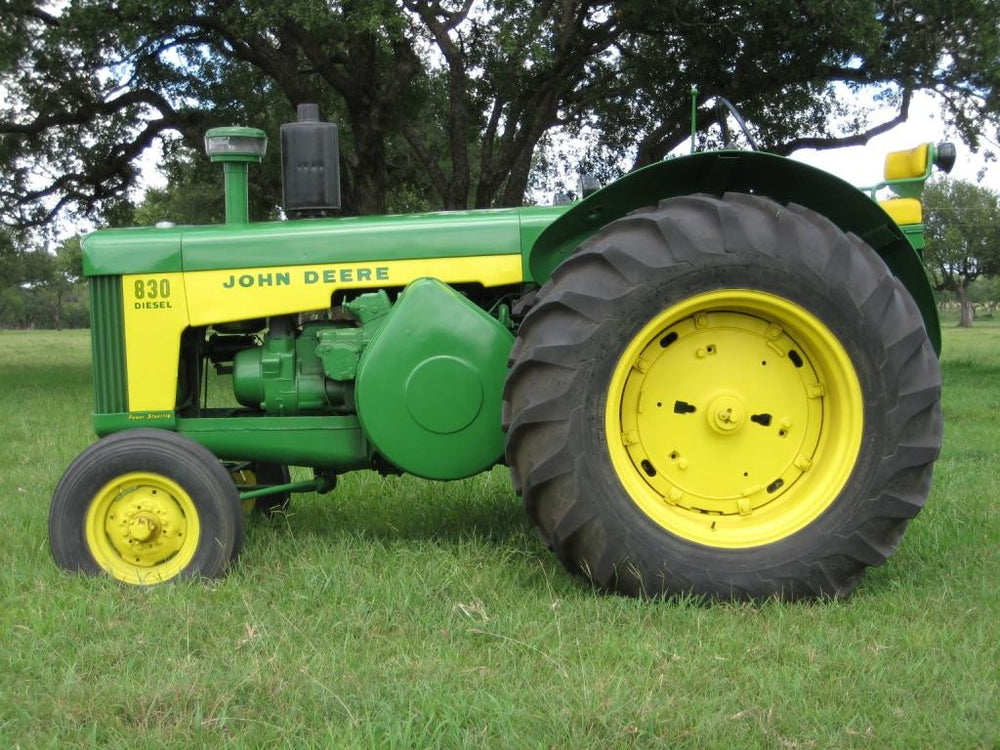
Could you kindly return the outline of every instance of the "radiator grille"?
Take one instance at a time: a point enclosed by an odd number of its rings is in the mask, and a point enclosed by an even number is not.
[[[127,402],[126,370],[121,276],[97,276],[90,279],[91,332],[96,414],[121,413],[128,411]]]

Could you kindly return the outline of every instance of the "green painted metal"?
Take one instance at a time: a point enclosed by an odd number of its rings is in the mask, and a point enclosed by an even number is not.
[[[940,351],[940,325],[932,291],[919,257],[903,232],[881,208],[852,185],[826,172],[792,160],[763,152],[718,151],[695,154],[657,163],[631,173],[576,204],[544,230],[528,253],[526,264],[531,280],[543,284],[558,265],[586,239],[610,222],[636,209],[655,204],[662,199],[696,193],[720,195],[726,192],[754,193],[772,198],[781,204],[796,203],[824,215],[844,231],[857,234],[876,250],[892,271],[905,285],[920,309],[929,336],[936,351]]]
[[[519,209],[520,227],[520,251],[522,255],[522,269],[524,277],[527,281],[531,278],[527,264],[528,258],[527,250],[533,246],[539,237],[547,228],[551,224],[569,210],[573,204],[563,204],[565,205],[525,208]]]
[[[89,285],[91,324],[91,338],[96,414],[119,413],[128,411],[127,397],[124,332],[122,316],[123,308],[121,278],[116,276],[91,277]]]
[[[279,485],[273,485],[239,493],[240,501],[284,493],[315,492],[322,493],[332,488],[332,484],[330,480],[324,477],[318,477],[313,479]]]
[[[248,165],[261,162],[266,151],[267,139],[265,131],[257,128],[237,127],[213,128],[206,132],[205,137],[206,152],[212,162],[222,162],[224,166],[225,218],[226,224],[246,224],[249,220],[248,197]]]
[[[443,261],[451,257],[520,253],[519,216],[516,208],[486,211],[449,212],[414,215],[299,220],[292,222],[255,223],[236,228],[219,226],[190,228],[183,233],[184,271],[329,263],[368,262],[424,258]]]
[[[234,162],[248,164],[261,162],[266,152],[267,140],[266,132],[260,129],[241,126],[226,126],[209,129],[205,134],[205,149],[207,154],[212,162]]]
[[[434,479],[454,479],[473,475],[495,464],[502,457],[504,440],[501,425],[502,390],[506,374],[506,361],[514,339],[511,333],[484,311],[446,285],[432,279],[421,279],[409,285],[403,292],[361,358],[356,381],[356,399],[359,418],[370,440],[384,458],[407,473]]]
[[[158,412],[122,412],[94,413],[93,418],[93,423],[96,434],[101,437],[125,430],[142,427],[146,427],[171,430],[176,430],[178,416],[173,410]]]
[[[313,416],[213,417],[181,418],[177,420],[177,431],[206,447],[221,459],[309,466],[343,472],[372,467],[368,446],[356,416]]]
[[[225,221],[228,225],[249,223],[248,173],[246,164],[230,161],[225,161],[224,166],[225,214]]]
[[[902,225],[901,229],[915,251],[922,257],[923,251],[926,245],[925,230],[925,225],[921,223],[922,224]]]
[[[343,413],[350,410],[350,391],[343,383],[327,378],[323,362],[316,352],[324,333],[335,332],[335,327],[324,323],[305,323],[298,335],[292,330],[268,335],[262,346],[243,350],[236,354],[233,361],[233,382],[235,395],[240,404],[272,414],[281,415]]]
[[[369,344],[391,308],[391,303],[385,291],[374,293],[364,294],[353,300],[344,303],[343,307],[356,317],[361,326],[342,327],[330,327],[320,331],[315,353],[322,362],[324,372],[327,377],[335,381],[354,381],[362,353]]]
[[[417,259],[446,262],[448,258],[522,253],[549,224],[568,210],[566,206],[429,213],[425,214],[268,222],[189,227],[100,230],[87,236],[84,243],[85,271],[88,275],[231,269],[333,263]]]
[[[238,403],[270,414],[289,415],[308,413],[326,413],[341,414],[353,411],[353,386],[349,382],[354,380],[362,353],[391,307],[388,295],[382,291],[363,295],[343,306],[357,316],[360,327],[350,323],[306,322],[298,332],[289,326],[272,326],[262,346],[241,350],[233,358],[233,384]]]
[[[177,228],[162,228],[147,227],[139,228],[98,230],[86,236],[82,243],[84,272],[86,276],[118,275],[138,273],[176,272],[182,271],[181,250],[181,230]]]

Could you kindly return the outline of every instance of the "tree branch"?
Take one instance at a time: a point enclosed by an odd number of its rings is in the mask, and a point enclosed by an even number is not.
[[[898,114],[889,120],[860,133],[848,136],[836,137],[807,137],[791,139],[780,145],[770,146],[767,150],[779,155],[787,155],[800,148],[827,149],[863,145],[867,144],[872,138],[890,130],[907,120],[912,93],[908,88],[903,90],[902,99]]]
[[[55,112],[47,116],[39,116],[30,123],[22,124],[9,121],[0,121],[0,133],[32,136],[54,127],[90,124],[97,116],[110,114],[136,104],[147,104],[157,109],[161,115],[174,116],[178,113],[160,93],[147,88],[128,91],[113,99],[93,103],[90,107],[77,108],[72,111]]]

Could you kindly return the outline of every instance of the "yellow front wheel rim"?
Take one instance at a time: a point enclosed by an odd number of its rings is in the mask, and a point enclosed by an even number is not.
[[[846,484],[858,458],[863,430],[863,402],[859,379],[847,352],[826,325],[806,309],[781,297],[757,291],[735,289],[700,294],[660,312],[630,341],[612,373],[605,422],[609,452],[616,474],[635,504],[659,526],[688,541],[721,548],[744,548],[773,543],[809,525],[832,504]]]
[[[174,481],[156,473],[134,472],[117,477],[103,486],[95,495],[85,518],[86,541],[95,560],[101,568],[117,579],[132,584],[149,585],[172,579],[181,573],[194,558],[200,535],[200,526],[196,506],[188,493]]]

